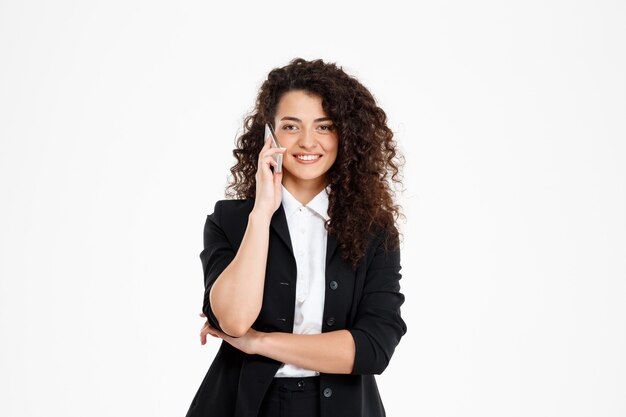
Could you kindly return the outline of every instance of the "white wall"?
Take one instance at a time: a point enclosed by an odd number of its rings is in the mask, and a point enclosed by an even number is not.
[[[450,416],[624,416],[626,384],[626,86],[626,5],[619,1],[435,2],[298,2],[228,3],[123,0],[119,1],[0,1],[0,416],[183,416],[218,347],[217,338],[201,347],[198,336],[203,288],[200,255],[205,217],[223,195],[234,140],[267,72],[297,56],[335,61],[370,88],[385,111],[407,159],[403,203],[408,222],[403,227],[403,313],[409,329],[385,373],[377,378],[388,416]]]

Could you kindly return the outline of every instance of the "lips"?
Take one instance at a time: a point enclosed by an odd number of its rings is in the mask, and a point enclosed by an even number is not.
[[[318,162],[322,157],[322,155],[316,154],[293,154],[294,158],[298,163],[303,164],[312,164]],[[314,158],[302,159],[297,156],[299,155],[315,155],[318,157]]]

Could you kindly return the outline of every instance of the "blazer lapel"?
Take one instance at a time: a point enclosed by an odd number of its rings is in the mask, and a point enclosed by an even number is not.
[[[336,237],[330,234],[327,234],[327,244],[326,263],[326,267],[327,271],[331,260],[331,259],[335,252],[337,247],[337,242]]]
[[[291,255],[295,260],[295,257],[289,231],[288,225],[284,208],[282,202],[281,204],[272,217],[271,222],[271,226],[290,251]],[[328,234],[327,235],[326,267],[328,267],[329,263],[337,248],[337,241],[334,235]]]
[[[271,222],[271,226],[280,238],[288,248],[293,258],[295,259],[292,243],[290,237],[285,211],[282,202],[281,204],[272,217]]]

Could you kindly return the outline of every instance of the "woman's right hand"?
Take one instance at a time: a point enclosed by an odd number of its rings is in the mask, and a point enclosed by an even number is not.
[[[264,214],[271,218],[280,205],[282,200],[282,173],[273,173],[270,168],[270,164],[275,167],[278,165],[273,156],[279,153],[283,154],[287,148],[275,148],[271,147],[271,137],[268,136],[263,147],[259,153],[258,162],[258,168],[256,174],[256,196],[253,211],[259,212]]]

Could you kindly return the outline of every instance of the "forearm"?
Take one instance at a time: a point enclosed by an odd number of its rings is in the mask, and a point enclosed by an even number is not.
[[[269,229],[270,219],[253,211],[249,216],[247,228],[236,256],[217,279],[211,288],[210,299],[213,311],[220,325],[225,332],[234,336],[241,336],[247,331],[257,318],[262,306],[263,295],[269,240]]]
[[[317,334],[297,334],[278,332],[263,333],[255,347],[255,353],[271,358],[284,363],[288,363],[302,368],[314,370],[324,373],[349,374],[353,368],[355,353],[354,339],[347,329]]]

